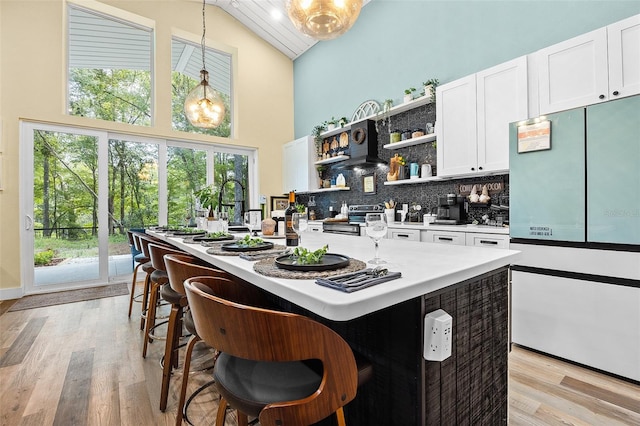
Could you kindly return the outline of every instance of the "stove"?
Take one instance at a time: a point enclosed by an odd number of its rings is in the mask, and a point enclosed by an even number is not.
[[[323,222],[323,232],[357,236],[361,236],[361,224],[365,224],[366,213],[381,213],[385,210],[382,205],[353,205],[348,207],[348,218],[344,221],[327,221]]]
[[[349,206],[348,211],[348,219],[349,223],[365,223],[366,213],[383,213],[384,209],[383,205],[375,204],[370,205],[355,205]]]

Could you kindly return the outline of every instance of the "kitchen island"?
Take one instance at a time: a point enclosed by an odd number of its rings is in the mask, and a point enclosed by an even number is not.
[[[345,293],[318,285],[312,280],[298,280],[267,277],[253,271],[253,262],[234,256],[214,256],[206,253],[206,247],[152,232],[185,250],[261,288],[283,309],[307,315],[326,324],[343,336],[355,350],[368,357],[374,363],[374,378],[359,389],[357,398],[346,406],[345,411],[349,425],[507,424],[508,294],[508,266],[517,255],[516,251],[391,240],[383,239],[380,244],[380,256],[387,261],[388,270],[402,272],[402,278],[350,293]],[[441,363],[423,359],[424,315],[437,309],[443,309],[453,317],[453,341],[452,356]],[[328,243],[330,252],[343,254],[364,261],[374,256],[373,241],[349,236],[304,233],[302,239],[304,247],[313,250]],[[275,244],[285,241],[274,239]]]

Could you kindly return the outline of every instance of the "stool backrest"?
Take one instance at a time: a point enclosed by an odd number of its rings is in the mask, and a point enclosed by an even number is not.
[[[146,257],[150,259],[151,258],[148,246],[151,243],[164,246],[171,247],[170,245],[156,238],[146,234],[142,233],[136,233],[135,235],[140,245],[140,250],[144,255]]]
[[[170,254],[183,254],[184,252],[178,249],[156,243],[149,243],[148,247],[151,263],[154,269],[162,271],[166,271],[166,267],[165,263],[164,256]]]
[[[274,426],[279,424],[302,425],[315,423],[329,416],[354,398],[357,390],[357,367],[353,353],[348,345],[337,333],[316,321],[300,315],[259,308],[243,303],[243,292],[238,290],[233,284],[209,277],[194,277],[186,280],[185,289],[198,336],[220,351],[230,355],[256,361],[296,361],[318,359],[323,363],[323,375],[321,383],[315,393],[301,400],[270,404],[261,411],[259,419],[262,426]]]
[[[167,254],[164,259],[170,285],[173,290],[181,294],[185,295],[184,285],[184,281],[189,278],[199,276],[213,276],[233,280],[233,276],[225,271],[209,266],[204,265],[200,259],[186,254]]]

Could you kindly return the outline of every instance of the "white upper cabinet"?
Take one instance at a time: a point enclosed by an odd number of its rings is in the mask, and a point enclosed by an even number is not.
[[[640,14],[627,19],[540,50],[536,53],[538,64],[540,113],[545,114],[580,107],[640,93]]]
[[[318,177],[313,163],[316,158],[315,146],[312,136],[305,136],[283,145],[282,178],[283,187],[281,192],[285,194],[292,190],[299,192],[305,192],[318,189]]]
[[[608,26],[607,31],[609,70],[609,87],[611,99],[630,96],[640,94],[640,15],[636,15]]]
[[[509,170],[509,123],[528,119],[527,57],[524,56],[502,64],[476,74],[477,94],[477,125],[478,169],[488,171]]]
[[[461,79],[436,87],[436,106],[437,116],[435,130],[437,137],[437,176],[446,176],[471,173],[476,166],[477,158],[476,127],[476,81],[474,74]]]
[[[509,142],[509,123],[528,118],[527,57],[523,56],[467,77],[437,87],[436,101],[437,115],[436,125],[438,165],[438,176],[470,175],[491,173],[508,170]]]

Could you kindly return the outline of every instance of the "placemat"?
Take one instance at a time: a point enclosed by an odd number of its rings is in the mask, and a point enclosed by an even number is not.
[[[275,265],[274,258],[268,258],[257,261],[254,265],[254,271],[266,276],[273,277],[291,279],[309,279],[324,278],[345,273],[354,272],[366,268],[366,263],[356,259],[350,258],[347,266],[338,269],[326,271],[294,271],[282,269],[279,268]]]
[[[267,250],[251,251],[225,251],[221,249],[222,244],[216,243],[217,244],[207,249],[206,251],[208,254],[224,256],[238,256],[241,254],[265,254],[263,255],[273,254],[274,256],[281,253],[282,251],[286,250],[286,246],[274,244],[273,248]],[[231,241],[225,241],[228,242],[233,242]]]

